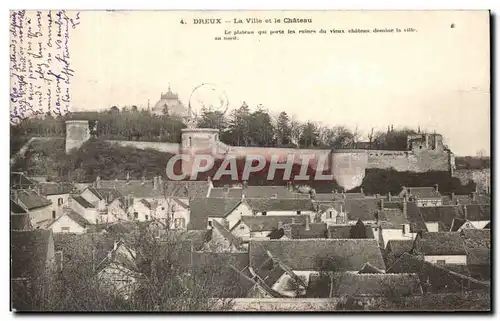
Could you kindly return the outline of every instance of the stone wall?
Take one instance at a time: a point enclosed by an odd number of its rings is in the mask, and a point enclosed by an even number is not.
[[[175,154],[179,153],[180,147],[180,143],[157,142],[132,141],[106,140],[106,142],[118,145],[124,147],[131,147],[139,149],[153,149],[162,152]]]

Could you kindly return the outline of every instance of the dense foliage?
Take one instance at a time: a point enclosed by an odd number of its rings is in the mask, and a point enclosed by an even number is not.
[[[226,115],[218,111],[202,110],[198,120],[198,126],[202,128],[216,128],[220,130],[220,138],[224,143],[235,146],[284,147],[315,148],[355,148],[363,135],[357,128],[351,129],[344,126],[329,126],[309,121],[302,123],[293,119],[284,111],[275,117],[260,105],[253,111],[247,104],[243,103],[241,107],[232,111]],[[181,129],[185,127],[181,119],[173,115],[155,115],[147,110],[140,110],[135,106],[120,109],[113,105],[109,110],[97,111],[76,112],[65,115],[37,117],[25,119],[18,124],[11,124],[11,152],[16,153],[22,145],[32,137],[65,137],[65,120],[88,120],[93,135],[102,139],[168,142],[181,142]],[[407,135],[416,132],[412,129],[394,129],[386,131],[364,133],[371,148],[393,150],[406,150]]]

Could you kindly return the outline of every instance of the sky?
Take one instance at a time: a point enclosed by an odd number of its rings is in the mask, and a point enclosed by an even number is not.
[[[153,106],[170,86],[187,106],[193,88],[203,83],[211,83],[227,95],[230,109],[238,108],[244,100],[253,110],[260,104],[274,115],[284,111],[302,121],[315,121],[327,125],[345,125],[351,128],[357,127],[366,136],[371,129],[386,130],[389,124],[399,129],[406,126],[443,134],[446,143],[456,155],[475,155],[479,149],[490,155],[490,80],[489,17],[486,11],[357,12],[353,11],[322,12],[278,11],[242,12],[132,11],[85,11],[80,13],[81,24],[70,35],[71,64],[76,73],[71,82],[72,110],[100,110],[123,105]],[[415,28],[417,32],[354,34],[308,34],[244,35],[238,40],[213,40],[217,36],[224,36],[224,31],[259,30],[315,29],[386,28]],[[253,18],[311,18],[313,23],[290,24],[278,23],[244,24],[225,23],[236,18]],[[224,24],[207,25],[193,24],[194,18],[220,18]]]

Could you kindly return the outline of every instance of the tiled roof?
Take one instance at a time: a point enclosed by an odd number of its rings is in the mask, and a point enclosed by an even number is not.
[[[141,199],[139,202],[146,206],[147,208],[151,209],[152,207],[151,203],[144,199]]]
[[[412,233],[416,233],[420,231],[427,231],[427,228],[420,212],[420,210],[416,203],[411,202],[407,202],[407,216],[408,220],[410,223],[410,230]]]
[[[398,257],[404,253],[408,253],[413,249],[414,241],[410,239],[406,240],[389,240],[386,247],[387,252],[393,254],[391,255],[398,256]]]
[[[467,263],[470,265],[490,265],[491,249],[491,237],[490,230],[481,229],[465,229],[461,231],[461,235],[464,241],[465,249],[467,253]]]
[[[238,237],[234,235],[226,228],[220,223],[216,220],[212,221],[213,226],[224,238],[226,240],[233,246],[236,248],[240,247],[242,243],[242,240]]]
[[[193,267],[199,271],[201,276],[207,277],[209,284],[214,284],[218,286],[214,294],[220,297],[226,298],[247,297],[249,290],[254,286],[255,282],[251,281],[245,274],[245,269],[248,265],[248,253],[222,253],[200,252],[192,252],[193,263]]]
[[[407,273],[401,274],[368,274],[346,273],[333,273],[333,279],[335,280],[331,295],[335,297],[342,296],[365,297],[401,297],[419,295],[423,294],[420,286],[420,282],[417,274],[411,274]]]
[[[263,198],[257,199],[253,199],[245,198],[245,201],[253,211],[259,212],[280,211],[314,211],[314,207],[312,201],[309,199],[284,199],[286,198],[278,199],[267,199]]]
[[[188,229],[192,229],[197,230],[206,229],[208,217],[223,217],[230,211],[238,205],[242,201],[238,199],[212,198],[194,198],[190,200],[190,220]]]
[[[10,212],[14,214],[26,214],[27,212],[19,205],[14,201],[11,198],[10,203]]]
[[[386,273],[418,273],[422,287],[426,286],[428,292],[434,293],[457,292],[463,291],[465,289],[489,289],[489,284],[449,270],[446,267],[431,263],[405,252],[394,264],[387,269]]]
[[[475,204],[472,204],[468,205],[464,205],[464,213],[465,219],[469,220],[470,221],[486,221],[491,219],[491,208],[489,204],[487,205]],[[466,209],[466,216],[465,213],[465,207]]]
[[[365,263],[358,272],[358,274],[372,274],[381,273],[385,273],[385,272],[372,265],[369,263]]]
[[[52,202],[46,198],[37,194],[35,191],[31,190],[18,190],[13,194],[17,193],[17,198],[22,205],[29,210],[32,210],[38,208],[44,207],[49,205],[53,203]],[[15,199],[15,194],[14,196],[14,201]],[[13,196],[12,194],[11,197]]]
[[[156,190],[154,188],[152,180],[129,180],[128,182],[125,180],[100,180],[100,188],[115,188],[121,195],[125,196],[132,195],[137,198],[150,198],[162,196],[183,198],[198,197],[206,197],[208,190],[208,183],[205,181],[162,181],[161,185],[164,187],[162,189],[159,185]]]
[[[101,188],[96,188],[92,186],[89,186],[88,189],[90,191],[97,197],[101,200],[105,200],[110,203],[116,199],[122,197],[122,196],[119,191],[115,188],[107,188],[99,187]]]
[[[442,223],[442,232],[450,231],[454,218],[465,218],[461,210],[461,207],[457,206],[435,206],[437,207],[431,206],[433,207],[420,207],[419,210],[424,221],[427,222],[438,222]]]
[[[244,223],[249,227],[250,231],[254,232],[261,231],[270,231],[278,227],[278,223],[280,222],[284,225],[287,224],[292,223],[292,219],[296,224],[305,224],[305,222],[310,216],[306,215],[254,215],[244,215],[240,217]]]
[[[351,231],[354,226],[355,225],[330,225],[332,226],[328,226],[328,238],[333,239],[347,239],[351,238]],[[371,227],[365,225],[365,229],[367,238],[373,239],[374,237],[373,231]]]
[[[345,204],[347,215],[350,221],[357,221],[359,218],[363,221],[375,221],[375,214],[379,209],[379,200],[375,199],[366,199],[346,199]]]
[[[52,236],[52,232],[47,230],[38,230],[34,231],[11,231],[11,278],[36,277],[40,277],[45,271],[48,258],[50,240]]]
[[[86,227],[92,224],[89,221],[73,210],[69,208],[65,208],[64,210],[64,214],[65,214],[75,222],[79,225],[83,227]]]
[[[364,263],[368,262],[381,269],[386,269],[377,242],[373,239],[300,239],[298,240],[251,240],[249,250],[250,262],[253,267],[257,267],[261,265],[266,258],[266,251],[268,251],[293,270],[320,270],[325,268],[329,269],[328,265],[332,264],[340,271],[358,271]]]
[[[173,198],[174,201],[180,206],[185,209],[189,209],[189,205],[185,204],[183,201],[178,198]]]
[[[10,215],[10,223],[11,221],[10,229],[13,230],[24,231],[28,230],[32,230],[31,222],[30,218],[28,214],[18,214],[14,215]]]
[[[451,232],[455,232],[464,225],[467,221],[464,219],[458,218],[454,218],[450,229]]]
[[[11,172],[10,177],[10,187],[13,189],[25,189],[32,188],[36,186],[36,182],[30,179],[23,174],[24,173]]]
[[[75,201],[85,208],[94,208],[94,206],[82,197],[80,196],[72,196],[73,200]]]
[[[208,197],[213,198],[221,198],[223,197],[240,199],[242,198],[243,192],[241,188],[228,188],[226,193],[225,188],[212,188],[209,193]]]
[[[314,200],[320,202],[333,202],[334,200],[334,194],[332,193],[316,193],[314,197]]]
[[[59,183],[55,182],[44,182],[37,184],[40,189],[40,194],[43,195],[53,195],[68,194],[73,191],[74,187],[71,183],[67,182],[63,182]]]
[[[417,241],[419,251],[425,255],[464,255],[466,254],[462,239],[459,232],[426,232],[422,233],[422,237],[418,239],[418,243]]]
[[[326,223],[309,223],[307,227],[305,224],[289,224],[285,225],[284,230],[285,228],[285,234],[291,239],[312,239],[316,238],[319,239],[324,238],[328,238],[328,231]]]
[[[404,213],[402,208],[404,204],[400,204],[400,207],[392,208],[384,208],[384,210],[380,212],[379,216],[379,220],[384,221],[389,224],[395,227],[399,227],[403,224],[408,224],[409,222],[408,218],[407,217]]]
[[[310,198],[309,194],[299,193],[294,192],[289,190],[286,186],[252,186],[254,185],[245,187],[243,191],[245,198],[267,198],[275,196],[278,198],[301,198],[308,199]]]
[[[410,195],[411,196],[415,197],[418,199],[427,199],[440,198],[443,196],[433,187],[406,187],[406,189]]]

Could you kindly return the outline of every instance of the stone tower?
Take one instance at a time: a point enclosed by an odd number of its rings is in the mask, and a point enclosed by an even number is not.
[[[219,139],[219,130],[210,128],[186,128],[182,130],[182,138],[181,149],[182,153],[192,156],[198,154],[212,155],[216,156],[219,150],[218,145],[220,144]],[[185,160],[182,164],[182,172],[189,175],[191,173],[192,165],[192,161]]]
[[[79,149],[82,145],[84,143],[90,138],[90,134],[89,123],[87,120],[69,120],[65,122],[66,124],[66,136],[65,149],[67,154],[73,149]]]

